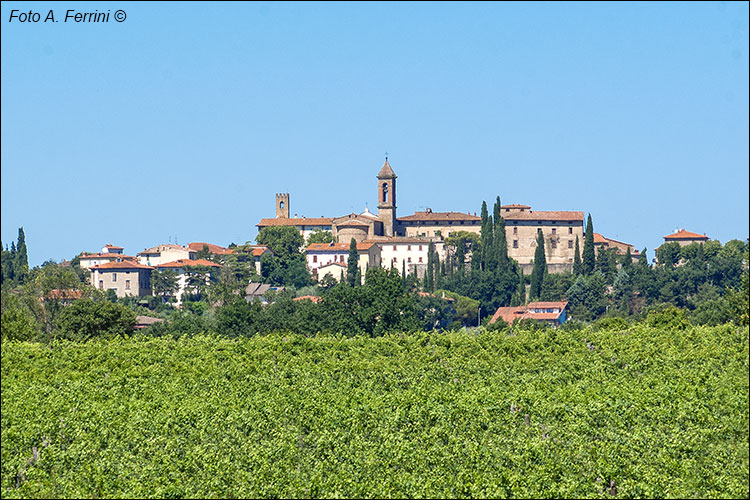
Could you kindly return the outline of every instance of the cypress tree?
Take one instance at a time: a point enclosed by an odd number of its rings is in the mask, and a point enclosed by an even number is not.
[[[649,267],[648,259],[647,254],[647,249],[648,248],[644,247],[641,253],[641,257],[639,260],[639,265],[642,267]]]
[[[27,249],[25,241],[25,236],[23,227],[20,227],[18,231],[18,243],[16,247],[15,266],[15,274],[19,284],[23,284],[25,279],[28,274],[28,262]]]
[[[626,253],[622,259],[621,262],[621,267],[627,271],[629,271],[632,267],[632,256],[631,252],[630,247],[627,247]]]
[[[584,236],[583,259],[583,273],[587,275],[594,273],[596,259],[595,258],[593,225],[591,216],[589,213],[586,227],[586,231]]]
[[[425,275],[424,274],[423,287],[425,292],[432,292],[434,289],[434,243],[430,241],[428,248],[427,265],[427,269]]]
[[[406,285],[406,261],[404,260],[402,260],[402,278],[404,286]]]
[[[456,263],[459,275],[463,275],[465,270],[465,247],[464,249],[465,243],[461,238],[458,243],[457,247],[456,258]]]
[[[439,256],[437,252],[435,252],[434,260],[435,276],[435,289],[442,289],[442,280],[444,273],[444,264],[440,260]]]
[[[534,258],[534,265],[531,276],[531,286],[529,294],[529,299],[536,299],[540,297],[543,283],[546,272],[546,259],[544,245],[544,238],[541,229],[538,228],[537,245]]]
[[[578,275],[582,274],[583,269],[582,264],[580,253],[579,240],[578,236],[576,236],[575,245],[574,256],[573,271],[574,275]]]
[[[519,265],[517,271],[519,280],[518,281],[518,286],[516,296],[514,300],[515,304],[511,304],[517,306],[524,305],[526,302],[526,288],[525,281],[522,269]]]
[[[480,233],[481,247],[481,259],[480,266],[482,270],[489,270],[492,265],[493,260],[492,256],[493,240],[493,221],[492,216],[486,215],[488,216],[483,216],[483,222]],[[486,203],[483,201],[483,210],[486,210]]]
[[[508,261],[507,242],[506,237],[505,222],[501,215],[501,202],[498,195],[495,206],[495,214],[494,239],[495,253],[499,268],[503,270],[506,268]]]
[[[350,244],[349,254],[348,258],[347,279],[349,285],[353,287],[362,283],[357,283],[359,277],[358,274],[358,269],[359,257],[357,249],[357,245],[356,240],[352,237]]]

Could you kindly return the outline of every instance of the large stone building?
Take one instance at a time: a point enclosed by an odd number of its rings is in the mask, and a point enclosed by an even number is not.
[[[330,231],[336,243],[348,245],[352,238],[359,244],[375,242],[380,248],[380,265],[386,268],[395,267],[400,271],[405,267],[409,273],[414,272],[421,274],[426,267],[428,245],[432,240],[441,259],[445,258],[444,239],[454,232],[465,231],[479,234],[481,229],[481,218],[474,213],[450,212],[435,212],[430,208],[402,217],[397,216],[397,177],[387,158],[377,175],[378,214],[373,214],[368,210],[333,218],[290,217],[290,193],[276,194],[276,218],[262,218],[257,225],[259,230],[272,226],[291,226],[297,228],[305,239],[315,231]],[[503,205],[500,213],[506,221],[506,231],[509,256],[517,260],[526,274],[531,272],[536,245],[537,230],[541,229],[544,236],[547,265],[550,272],[558,272],[572,268],[576,236],[582,249],[583,243],[583,211],[532,211],[529,205]]]

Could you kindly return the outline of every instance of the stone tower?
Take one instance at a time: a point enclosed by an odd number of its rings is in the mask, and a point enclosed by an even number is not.
[[[396,176],[386,157],[384,164],[377,176],[378,182],[378,216],[383,224],[383,232],[385,236],[394,236],[396,233]]]
[[[289,193],[276,193],[276,218],[289,218],[290,209],[289,206]]]

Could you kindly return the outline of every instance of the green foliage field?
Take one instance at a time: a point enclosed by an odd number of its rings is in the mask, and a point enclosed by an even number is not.
[[[688,497],[748,497],[748,329],[731,325],[662,331],[641,324],[622,329],[520,331],[512,336],[502,333],[403,334],[374,338],[311,338],[277,335],[238,339],[211,338],[93,340],[85,343],[58,341],[48,345],[10,341],[2,342],[2,497]]]

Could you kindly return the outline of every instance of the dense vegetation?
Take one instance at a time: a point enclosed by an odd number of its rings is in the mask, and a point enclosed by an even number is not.
[[[348,338],[275,335],[238,339],[199,336],[177,339],[118,338],[44,344],[13,341],[2,342],[2,497],[601,497],[748,497],[748,329],[735,326],[655,328],[642,324],[622,329],[617,320],[584,329],[470,333],[426,333]]]

